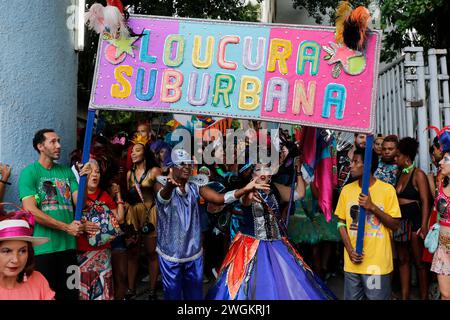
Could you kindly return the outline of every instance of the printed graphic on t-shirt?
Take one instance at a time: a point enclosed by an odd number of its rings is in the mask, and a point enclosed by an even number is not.
[[[70,186],[68,179],[61,179],[55,178],[51,179],[47,178],[42,178],[39,185],[39,193],[42,200],[41,204],[41,208],[43,211],[60,210],[67,210],[72,211],[72,200]]]
[[[381,231],[381,222],[378,217],[370,212],[366,211],[365,224],[366,225],[365,230],[365,236],[383,238],[383,234]],[[358,228],[358,224],[360,208],[359,205],[352,205],[350,208],[350,216],[352,220],[349,228],[350,230],[350,235],[356,237]],[[380,210],[384,211],[384,208],[381,206],[379,206]]]
[[[395,187],[397,180],[398,166],[395,164],[384,163],[380,161],[379,165],[374,174],[374,177],[382,181],[390,184]]]

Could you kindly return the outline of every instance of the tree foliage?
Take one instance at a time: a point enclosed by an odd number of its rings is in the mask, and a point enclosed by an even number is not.
[[[450,15],[450,5],[448,0],[383,0],[381,3],[382,19],[384,32],[384,48],[382,58],[386,60],[392,59],[401,48],[408,46],[422,46],[426,50],[429,48],[444,48],[449,49],[450,45],[449,21]]]
[[[259,5],[253,5],[251,4],[243,5],[241,0],[139,0],[121,0],[124,6],[130,6],[135,14],[162,16],[173,16],[194,18],[227,20],[242,21],[258,21],[259,17]],[[78,80],[78,99],[80,108],[86,109],[88,105],[95,67],[96,55],[99,36],[95,32],[87,31],[85,38],[85,49],[79,55]],[[103,111],[102,114],[108,123],[122,124],[133,122],[142,118],[143,114],[117,111],[111,112]],[[88,7],[96,2],[106,5],[106,0],[87,0],[86,2]]]
[[[376,1],[364,0],[359,1],[350,1],[353,7],[361,5],[367,6],[373,2],[379,5],[381,9],[381,14],[382,28],[384,32],[383,37],[383,46],[381,60],[388,61],[396,57],[402,48],[408,46],[422,46],[426,49],[431,48],[444,48],[449,49],[450,43],[450,32],[448,32],[448,20],[450,17],[450,1],[446,0],[380,0]],[[339,2],[338,0],[293,0],[293,8],[306,9],[311,16],[315,18],[317,23],[322,23],[323,17],[330,13],[329,9],[336,8]],[[335,21],[333,16],[331,21]]]

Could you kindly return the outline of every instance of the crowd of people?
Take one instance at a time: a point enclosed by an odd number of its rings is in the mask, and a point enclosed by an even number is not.
[[[304,168],[298,142],[287,132],[280,130],[279,164],[277,168],[256,162],[249,155],[249,145],[237,146],[232,152],[245,154],[245,164],[225,163],[226,152],[216,152],[214,156],[222,161],[211,164],[198,163],[189,150],[177,149],[163,137],[157,137],[148,122],[139,123],[130,140],[125,132],[112,136],[94,135],[89,163],[81,164],[81,147],[71,153],[71,167],[59,164],[62,147],[58,133],[51,129],[38,130],[32,140],[39,159],[20,171],[17,188],[22,206],[7,210],[8,204],[2,204],[0,220],[0,299],[112,300],[135,299],[143,261],[148,282],[148,300],[157,300],[160,279],[165,300],[232,299],[246,300],[271,299],[337,299],[326,283],[330,276],[342,270],[344,274],[344,300],[373,299],[410,299],[412,266],[418,279],[420,299],[429,299],[430,283],[438,282],[441,299],[450,299],[450,222],[448,214],[450,198],[450,132],[445,131],[435,138],[430,148],[430,156],[438,174],[426,173],[414,164],[419,143],[412,137],[377,136],[373,145],[369,193],[362,195],[366,134],[355,134],[354,142],[337,151],[336,160],[337,183],[333,195],[333,216],[328,222],[317,203],[321,189],[304,177]],[[436,221],[440,227],[437,250],[431,254],[424,246],[424,240]],[[79,179],[85,175],[87,182],[81,219],[75,219]],[[363,252],[356,252],[360,207],[366,208]],[[0,164],[0,201],[12,170],[11,166]],[[395,281],[400,283],[399,295],[392,291]],[[204,283],[211,282],[206,297],[203,292]],[[275,138],[265,137],[263,144]]]

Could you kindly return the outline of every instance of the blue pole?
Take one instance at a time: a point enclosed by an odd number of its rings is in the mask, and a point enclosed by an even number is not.
[[[89,109],[88,112],[87,124],[86,125],[82,158],[82,164],[86,164],[89,160],[93,130],[94,125],[95,113],[95,109]],[[84,207],[85,197],[86,182],[87,176],[81,176],[80,178],[77,198],[77,202],[75,214],[75,220],[80,220],[83,207]]]
[[[364,165],[364,170],[362,184],[362,194],[368,195],[371,173],[372,150],[373,144],[373,139],[374,139],[373,135],[368,135],[366,142],[365,154]],[[356,245],[356,251],[358,254],[362,254],[364,235],[365,226],[366,212],[365,208],[361,207],[360,208],[358,220],[358,225]]]

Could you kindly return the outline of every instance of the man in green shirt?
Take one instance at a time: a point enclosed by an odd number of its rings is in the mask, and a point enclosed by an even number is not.
[[[69,167],[63,166],[53,162],[60,158],[61,146],[59,137],[53,129],[43,129],[36,132],[33,141],[33,147],[39,154],[39,160],[24,168],[19,177],[19,192],[23,207],[33,213],[36,220],[34,236],[47,237],[51,240],[43,245],[35,248],[35,268],[43,274],[56,294],[56,299],[69,300],[78,300],[78,290],[71,287],[66,279],[72,275],[68,266],[77,266],[76,251],[76,236],[84,230],[82,224],[74,219],[74,207],[76,203],[78,186],[75,176]]]

